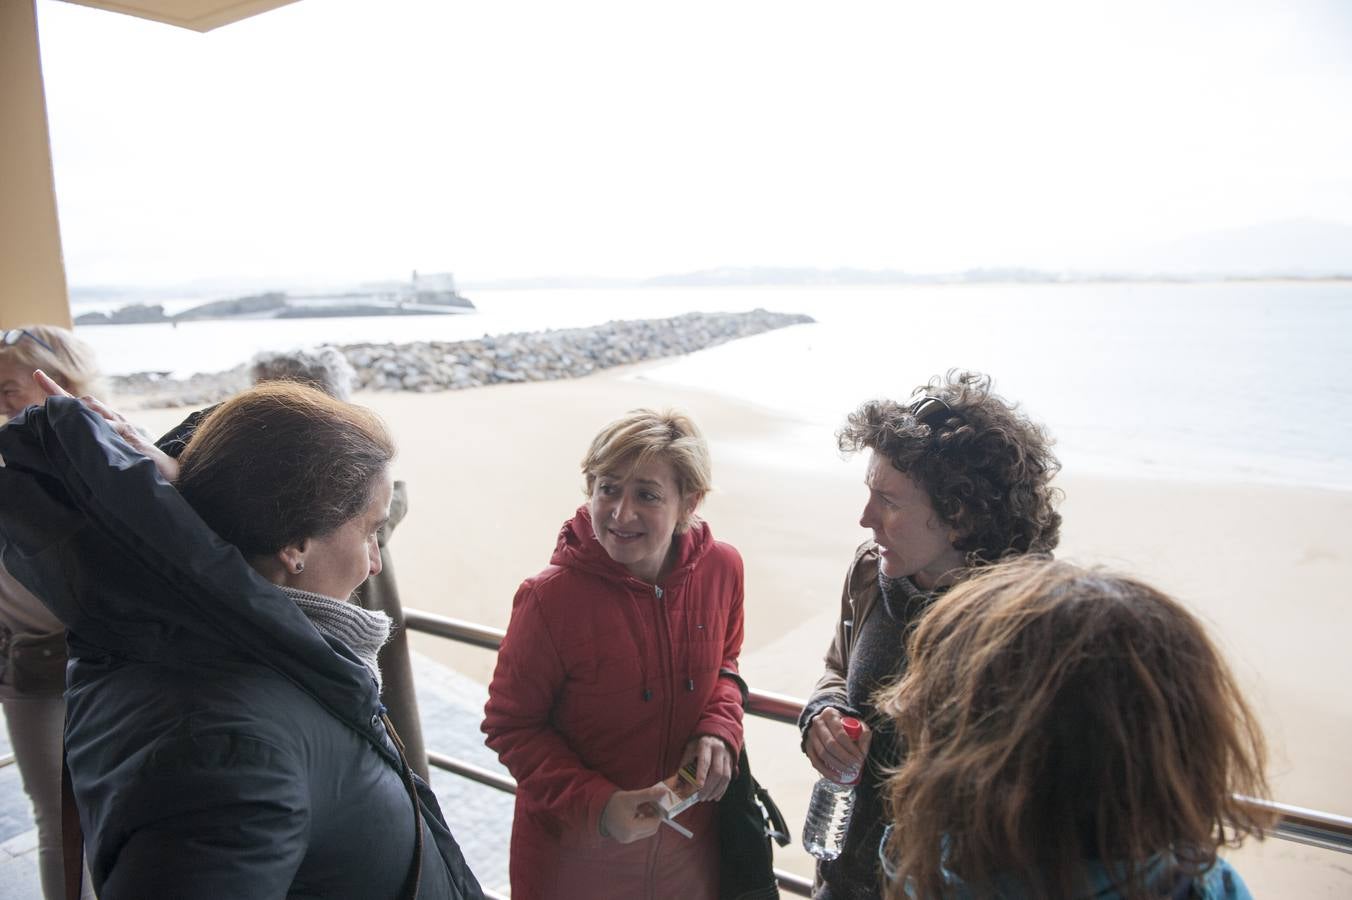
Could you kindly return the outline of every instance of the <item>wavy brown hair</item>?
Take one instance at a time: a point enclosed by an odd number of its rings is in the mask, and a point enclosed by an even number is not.
[[[239,394],[216,407],[193,434],[180,458],[181,470],[176,485],[183,497],[215,532],[249,558],[269,554],[301,540],[327,534],[359,514],[369,501],[377,480],[395,455],[394,443],[381,420],[367,408],[337,400],[314,388],[291,382],[268,382]]]
[[[851,414],[837,437],[842,452],[872,449],[922,486],[941,519],[960,534],[953,547],[965,553],[968,566],[984,565],[1013,554],[1050,551],[1058,544],[1061,515],[1053,508],[1061,493],[1049,483],[1060,468],[1045,430],[991,390],[991,378],[978,373],[952,371],[917,388],[908,404],[887,400],[868,401]],[[916,409],[929,396],[943,402]]]
[[[937,601],[910,638],[910,669],[901,681],[879,693],[879,709],[895,719],[908,754],[886,786],[896,824],[886,854],[898,866],[889,897],[942,898],[951,892],[950,874],[978,895],[1011,878],[1032,896],[1071,897],[1085,890],[1085,860],[1102,860],[1126,898],[1158,896],[1159,879],[1200,874],[1215,862],[1219,847],[1262,832],[1268,820],[1232,795],[1266,796],[1264,739],[1231,674],[1199,622],[1177,602],[1138,580],[1029,556],[979,572]]]

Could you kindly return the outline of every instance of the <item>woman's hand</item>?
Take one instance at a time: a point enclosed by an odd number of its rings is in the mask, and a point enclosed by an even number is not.
[[[152,460],[162,477],[170,483],[176,482],[179,472],[179,462],[161,450],[146,436],[122,415],[91,396],[77,398],[90,409],[107,421],[115,432],[134,449]],[[74,397],[40,369],[33,373],[33,380],[47,396]]]
[[[710,735],[696,735],[686,744],[682,757],[681,767],[685,767],[690,761],[694,761],[695,775],[702,801],[716,801],[721,799],[731,781],[733,772],[733,758],[727,745],[721,738]]]
[[[828,707],[811,719],[805,750],[814,768],[823,776],[839,783],[844,773],[862,770],[873,734],[867,725],[861,722],[862,732],[857,742],[850,739],[841,723],[843,717],[839,710]]]
[[[600,822],[601,835],[625,844],[650,837],[660,828],[662,817],[656,803],[668,794],[668,789],[662,782],[648,788],[631,791],[617,791],[611,796],[603,810]]]

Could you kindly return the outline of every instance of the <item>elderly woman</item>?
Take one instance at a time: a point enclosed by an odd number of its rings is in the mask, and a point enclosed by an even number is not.
[[[1262,830],[1269,818],[1234,797],[1266,795],[1263,738],[1230,673],[1199,622],[1174,600],[1135,579],[1029,557],[998,566],[953,588],[921,621],[910,644],[911,665],[905,677],[879,697],[879,711],[894,718],[909,753],[887,788],[896,825],[882,851],[892,900],[983,897],[1026,898],[1196,898],[1200,900],[1249,900],[1244,882],[1216,852]]]
[[[428,789],[410,771],[379,703],[378,651],[388,635],[389,620],[349,603],[351,593],[380,566],[375,536],[389,512],[393,443],[374,414],[301,385],[277,384],[254,388],[217,407],[196,430],[182,456],[175,490],[90,408],[59,396],[0,431],[0,489],[18,501],[0,510],[4,561],[71,629],[66,752],[95,887],[103,900],[157,896],[234,897],[464,898],[482,896]]]
[[[815,897],[835,899],[881,896],[876,850],[884,825],[879,786],[901,756],[890,722],[876,713],[873,693],[900,678],[906,668],[905,637],[933,598],[977,568],[1015,554],[1049,551],[1057,545],[1060,517],[1052,508],[1058,493],[1049,483],[1059,467],[1044,431],[991,391],[990,378],[973,373],[952,373],[917,389],[910,403],[867,402],[851,415],[838,440],[843,451],[869,450],[865,481],[869,494],[859,523],[874,534],[857,551],[846,576],[836,633],[825,658],[826,668],[799,718],[804,750],[822,776],[844,783],[852,771],[863,771],[840,857],[818,863]],[[846,716],[863,722],[863,734],[852,742],[841,723]]]
[[[48,900],[64,898],[61,829],[61,753],[64,712],[66,645],[64,627],[38,599],[0,567],[0,701],[19,773],[31,803],[38,834],[38,860],[43,896]],[[99,375],[93,351],[66,329],[41,324],[6,330],[0,340],[0,422],[15,417],[27,407],[44,401],[47,395],[31,378],[35,369],[45,369],[63,390],[80,395],[94,392]]]
[[[663,828],[656,806],[679,769],[692,762],[703,800],[718,800],[726,788],[742,742],[741,699],[735,672],[742,640],[743,566],[736,550],[716,540],[695,512],[711,485],[708,447],[692,421],[682,414],[637,410],[604,427],[581,462],[588,500],[562,528],[548,568],[521,584],[490,688],[483,730],[518,783],[510,865],[513,900],[672,898],[707,900],[718,896],[719,837],[715,805],[704,801],[679,816],[692,838]]]

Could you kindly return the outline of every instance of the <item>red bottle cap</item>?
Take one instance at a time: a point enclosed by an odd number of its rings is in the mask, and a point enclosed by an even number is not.
[[[857,742],[863,731],[863,726],[859,719],[851,717],[843,717],[841,723],[843,728],[850,739]]]

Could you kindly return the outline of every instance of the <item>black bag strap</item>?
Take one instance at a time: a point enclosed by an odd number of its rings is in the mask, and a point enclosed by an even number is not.
[[[780,810],[766,789],[752,776],[751,781],[752,793],[764,812],[767,821],[766,834],[782,847],[788,845],[790,841],[788,826]],[[734,681],[738,686],[743,707],[745,707],[749,697],[749,687],[739,673],[727,668],[720,668],[719,676]],[[743,747],[740,761],[745,763],[746,757],[745,747]]]
[[[412,802],[415,828],[415,837],[414,858],[400,898],[412,900],[417,897],[419,887],[424,849],[424,827],[419,800],[412,770],[405,755],[404,746],[387,714],[382,707],[381,718],[399,756],[404,784]]]
[[[753,787],[754,795],[764,811],[767,818],[767,834],[781,847],[787,846],[791,842],[787,824],[780,810],[769,794],[768,790],[761,785],[753,777]]]
[[[745,680],[736,672],[727,668],[720,668],[719,673],[719,677],[727,678],[733,681],[738,685],[740,693],[742,705],[744,709],[749,698],[749,688]]]

